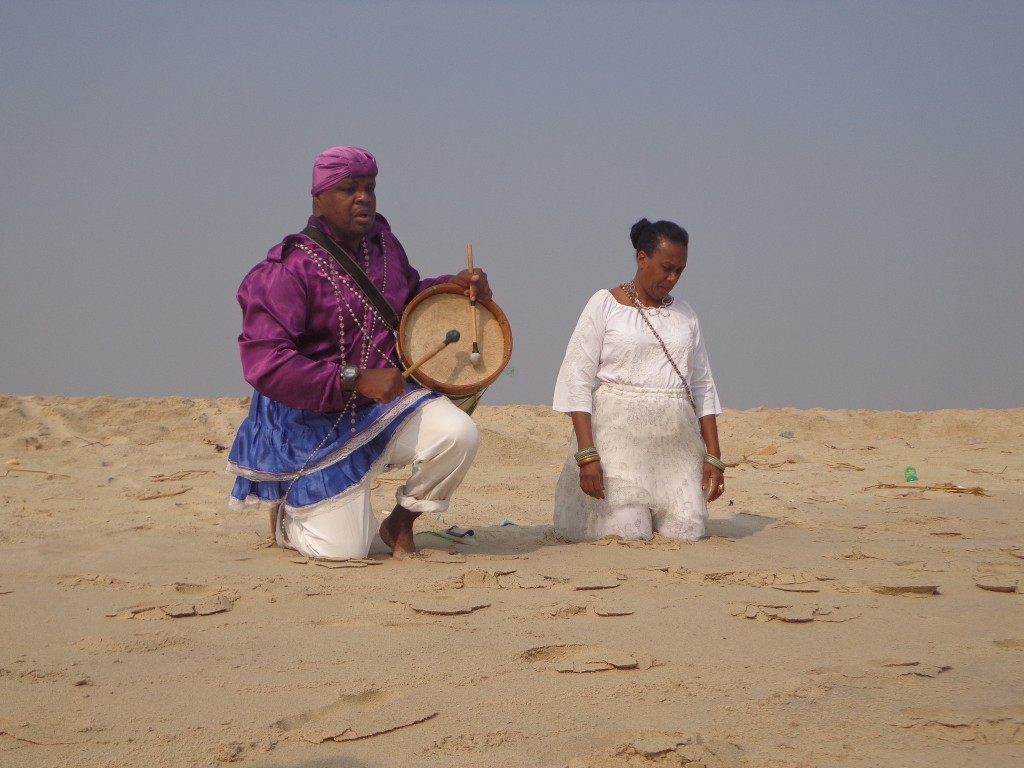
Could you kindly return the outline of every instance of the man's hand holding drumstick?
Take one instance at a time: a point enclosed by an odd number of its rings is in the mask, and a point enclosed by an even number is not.
[[[476,268],[463,270],[452,278],[451,282],[463,288],[466,296],[473,300],[478,300],[489,301],[492,297],[492,292],[489,286],[487,274],[480,269]]]
[[[379,403],[391,402],[405,393],[406,377],[396,368],[362,369],[355,385],[355,391],[362,396]],[[492,294],[486,273],[480,269],[470,268],[462,271],[452,278],[451,282],[463,288],[465,295],[473,301],[491,299]]]
[[[405,390],[405,382],[415,370],[441,352],[449,345],[459,340],[460,334],[458,330],[453,329],[448,331],[438,345],[413,364],[402,374],[396,368],[374,369],[363,369],[356,381],[355,391],[360,394],[379,403],[391,402],[400,396]]]

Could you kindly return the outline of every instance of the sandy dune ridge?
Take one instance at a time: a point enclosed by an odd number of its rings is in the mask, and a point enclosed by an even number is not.
[[[265,520],[227,510],[226,450],[248,404],[243,400],[67,398],[0,395],[0,765],[25,766],[280,766],[289,768],[402,766],[808,768],[815,766],[1016,766],[1024,764],[1024,410],[899,412],[774,409],[728,410],[720,420],[729,490],[713,507],[709,538],[699,543],[603,541],[585,545],[560,543],[551,534],[552,493],[569,434],[568,419],[541,406],[480,407],[481,454],[444,520],[420,518],[421,559],[400,564],[375,551],[366,561],[319,564],[262,544]],[[375,491],[375,511],[390,510],[401,472],[382,477]],[[466,543],[435,536],[453,524],[475,530]],[[917,468],[917,482],[903,481],[907,465]]]

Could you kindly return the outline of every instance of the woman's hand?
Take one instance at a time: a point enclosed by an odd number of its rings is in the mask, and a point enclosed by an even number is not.
[[[475,269],[471,273],[467,268],[454,276],[451,281],[463,288],[466,296],[474,300],[490,300],[492,296],[492,291],[491,291],[486,273],[479,269]]]
[[[708,501],[711,502],[717,499],[723,494],[725,489],[723,472],[709,464],[705,463],[703,466],[702,489]],[[709,495],[708,491],[709,487],[711,491]]]
[[[364,369],[360,370],[355,386],[356,392],[371,400],[381,403],[391,402],[401,396],[405,390],[405,381],[397,368]]]
[[[585,464],[579,467],[580,477],[580,486],[582,491],[586,494],[596,499],[604,499],[604,489],[603,474],[600,461],[593,461]]]

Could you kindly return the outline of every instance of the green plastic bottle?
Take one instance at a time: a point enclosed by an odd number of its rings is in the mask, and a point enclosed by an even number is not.
[[[913,482],[918,480],[916,469],[912,466],[907,466],[905,470],[904,476],[906,482]]]

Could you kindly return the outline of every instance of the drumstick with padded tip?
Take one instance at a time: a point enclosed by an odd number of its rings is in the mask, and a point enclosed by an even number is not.
[[[449,343],[457,342],[460,338],[460,334],[458,330],[452,329],[447,332],[442,343],[432,350],[416,363],[408,368],[403,374],[403,377],[407,378],[420,367],[444,349]]]
[[[472,349],[470,355],[470,360],[473,365],[477,365],[480,361],[478,322],[477,317],[475,292],[471,283],[470,292],[470,304],[472,320],[473,336]],[[472,243],[467,245],[468,268],[472,278],[474,271]]]

